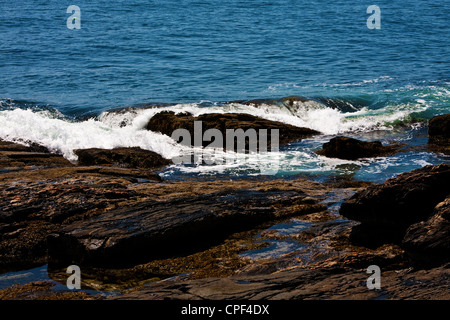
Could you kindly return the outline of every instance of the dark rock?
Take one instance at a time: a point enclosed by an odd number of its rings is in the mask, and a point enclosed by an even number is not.
[[[370,142],[362,141],[352,138],[339,136],[332,139],[328,142],[323,145],[323,149],[317,151],[317,154],[322,155],[327,157],[344,159],[349,160],[355,160],[361,158],[365,158],[383,156],[394,153],[395,148],[392,146],[383,146],[380,141],[376,141]]]
[[[259,129],[267,129],[268,143],[270,146],[271,129],[279,129],[279,144],[282,145],[300,140],[320,133],[318,131],[306,128],[297,127],[279,122],[264,119],[248,114],[221,114],[217,113],[209,114],[204,114],[197,117],[187,113],[179,114],[169,111],[164,111],[153,116],[147,125],[147,129],[153,131],[162,133],[171,136],[174,131],[178,129],[186,129],[194,138],[194,121],[202,121],[202,126],[203,132],[209,129],[216,129],[221,130],[225,145],[226,129],[241,129],[245,131],[249,129],[255,129],[258,135],[259,140]],[[203,141],[203,146],[207,146],[212,142],[208,141]],[[191,142],[193,145],[193,138]]]
[[[50,153],[50,151],[44,146],[40,145],[36,143],[27,143],[27,145],[11,142],[0,140],[0,151],[14,151],[18,152],[20,151],[31,152],[46,153]]]
[[[450,114],[446,114],[444,115],[436,116],[432,118],[429,122],[428,127],[429,143],[444,144],[449,144],[450,140]]]
[[[48,235],[57,230],[57,226],[48,222],[40,221],[30,221],[24,223],[2,224],[4,227],[0,227],[0,271],[5,272],[11,270],[15,270],[17,267],[25,269],[36,267],[46,264],[47,244],[46,239]]]
[[[50,167],[73,166],[70,162],[62,156],[57,154],[53,154],[45,147],[34,143],[30,143],[27,145],[0,140],[0,168],[15,169],[27,167]]]
[[[112,167],[79,167],[76,172],[84,174],[98,174],[107,176],[124,177],[129,178],[131,182],[148,181],[156,181],[160,182],[164,180],[160,177],[157,173],[150,171],[138,169],[122,168]]]
[[[62,156],[53,154],[41,153],[34,153],[0,152],[0,168],[5,169],[22,169],[26,168],[47,167],[69,167],[74,165]]]
[[[446,114],[444,115],[436,116],[432,118],[429,122],[428,127],[428,133],[429,139],[428,143],[431,150],[437,152],[441,152],[445,154],[450,154],[450,114]]]
[[[36,265],[43,265],[47,263],[47,236],[61,232],[68,226],[77,225],[77,221],[90,221],[96,217],[101,217],[110,212],[132,212],[136,208],[144,219],[148,213],[143,209],[146,205],[150,207],[149,212],[153,212],[151,206],[155,204],[155,210],[159,210],[160,223],[164,223],[164,212],[174,205],[174,211],[182,215],[182,199],[191,199],[186,202],[187,209],[201,195],[223,193],[222,209],[216,204],[211,206],[216,214],[226,214],[226,195],[230,193],[230,202],[233,197],[230,190],[250,189],[269,196],[264,203],[268,206],[259,212],[272,212],[274,218],[292,214],[302,214],[316,210],[320,211],[325,209],[323,205],[310,201],[303,201],[304,193],[312,192],[325,193],[327,188],[321,184],[303,180],[277,181],[262,182],[258,180],[228,181],[182,181],[171,183],[159,183],[162,178],[148,170],[101,166],[89,167],[67,166],[53,168],[35,168],[31,170],[10,170],[0,173],[0,250],[0,270],[23,270]],[[116,219],[116,223],[134,229],[133,221]],[[212,234],[209,241],[207,236],[198,242],[220,241]],[[282,199],[275,197],[269,197],[275,193],[287,195]],[[132,246],[123,250],[139,255]],[[205,212],[209,209],[207,204],[199,205]],[[180,239],[180,243],[188,242],[188,237]],[[292,198],[293,193],[298,194],[301,199]],[[256,215],[258,208],[250,209]],[[149,251],[148,247],[141,250],[145,253]],[[135,217],[135,222],[139,224],[139,218]],[[158,242],[155,247],[163,246]],[[233,211],[238,211],[235,205]],[[189,216],[189,209],[185,214]]]
[[[138,199],[139,193],[132,189],[133,185],[139,186],[152,185],[151,181],[161,181],[160,177],[153,173],[134,169],[99,167],[72,167],[44,168],[3,172],[0,176],[0,239],[0,270],[22,270],[47,263],[47,236],[59,230],[62,224],[68,224],[74,221],[103,212],[107,208],[127,205]]]
[[[362,222],[365,226],[354,229],[354,239],[363,239],[370,240],[369,245],[389,242],[396,243],[402,238],[406,230],[411,224],[428,219],[431,215],[436,204],[444,200],[450,192],[450,165],[442,164],[435,166],[428,166],[405,173],[386,181],[382,184],[371,186],[364,190],[357,193],[341,205],[340,214],[348,218]],[[368,229],[372,229],[371,236],[367,237]]]
[[[130,148],[125,148],[103,149],[94,148],[88,149],[78,149],[73,151],[78,157],[78,165],[106,165],[130,168],[139,168],[143,169],[163,167],[172,163],[171,161],[154,152],[148,150],[144,150],[138,147],[134,147]]]
[[[368,223],[363,223],[352,227],[352,229],[349,238],[352,244],[369,248],[375,249],[387,243],[395,243],[397,244],[401,242],[404,234],[404,227],[399,227],[381,223],[379,224],[374,223],[366,224]]]
[[[148,201],[132,206],[113,210],[91,219],[79,220],[66,226],[59,235],[49,238],[49,255],[52,263],[59,264],[72,263],[90,265],[106,264],[110,266],[136,263],[138,261],[148,261],[153,259],[187,253],[216,244],[232,233],[252,228],[264,222],[296,214],[310,213],[312,209],[320,212],[326,208],[322,205],[306,204],[302,211],[297,210],[305,198],[294,191],[253,191],[244,189],[235,191],[221,192],[198,196],[170,199],[166,201]],[[288,200],[293,208],[290,212],[285,204],[278,208]]]
[[[261,275],[238,274],[225,278],[210,278],[180,281],[170,280],[154,282],[137,288],[120,296],[112,296],[107,299],[122,300],[162,300],[166,299],[185,300],[309,300],[375,300],[386,299],[401,300],[405,299],[420,300],[448,300],[450,297],[447,289],[450,284],[450,279],[448,275],[448,268],[442,267],[426,270],[396,269],[382,272],[382,290],[368,290],[366,269],[370,262],[364,263],[364,268],[348,270],[334,266],[323,268],[306,269],[299,267]]]
[[[438,265],[450,261],[450,197],[447,197],[444,201],[440,203],[435,207],[434,214],[430,219],[414,224],[409,227],[403,240],[402,245],[405,249],[407,253],[416,264],[428,266],[433,265]]]

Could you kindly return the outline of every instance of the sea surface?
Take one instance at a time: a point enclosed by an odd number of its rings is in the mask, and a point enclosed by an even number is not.
[[[318,130],[322,135],[283,147],[278,153],[222,165],[174,165],[159,173],[167,179],[183,179],[187,177],[236,177],[262,175],[261,165],[276,161],[279,165],[275,177],[307,175],[320,180],[338,176],[346,176],[368,181],[381,182],[400,173],[429,164],[450,162],[449,157],[426,151],[427,121],[433,116],[450,112],[450,0],[375,1],[223,0],[196,1],[192,0],[64,1],[0,0],[0,139],[25,143],[37,142],[75,162],[74,148],[139,146],[170,158],[185,152],[185,148],[167,136],[144,130],[145,125],[151,117],[162,110],[199,114],[215,112],[240,112]],[[388,157],[350,161],[324,158],[313,152],[335,135],[344,135],[366,140],[380,140],[385,143],[403,142],[410,150]],[[366,11],[369,5],[377,5],[381,11],[380,29],[368,29],[367,19],[372,15]],[[72,13],[65,12],[71,4],[80,7],[80,29],[69,29],[66,22]],[[310,100],[291,106],[283,103],[282,97],[299,96]],[[253,99],[269,99],[256,106],[239,102]]]

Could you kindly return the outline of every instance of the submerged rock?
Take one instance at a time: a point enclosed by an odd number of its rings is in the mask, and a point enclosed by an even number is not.
[[[317,151],[317,154],[332,158],[337,158],[349,160],[355,160],[361,158],[367,158],[372,157],[385,156],[391,154],[395,151],[395,147],[391,146],[383,146],[380,141],[375,141],[371,142],[361,141],[353,138],[340,136],[332,139],[328,142],[323,145],[323,149]]]
[[[86,166],[93,165],[105,165],[132,168],[139,168],[143,169],[163,167],[172,163],[171,161],[152,151],[142,149],[138,147],[130,147],[132,148],[120,147],[122,148],[106,149],[91,148],[89,149],[78,149],[73,151],[78,157],[78,164]]]
[[[350,219],[361,221],[361,226],[353,229],[352,235],[355,242],[370,246],[375,246],[385,243],[397,243],[401,241],[406,230],[410,225],[427,219],[432,215],[434,207],[450,194],[450,165],[443,164],[435,166],[428,166],[408,172],[387,180],[381,184],[371,186],[364,190],[357,193],[341,205],[340,214]]]
[[[228,114],[215,113],[209,114],[205,114],[195,117],[190,113],[176,114],[171,111],[165,111],[157,114],[150,119],[146,128],[149,130],[162,133],[171,136],[174,131],[178,129],[186,129],[194,138],[194,121],[201,121],[203,130],[202,134],[209,129],[217,129],[222,133],[225,145],[226,130],[231,129],[235,130],[240,129],[246,131],[250,129],[256,130],[259,142],[259,129],[267,129],[267,140],[270,146],[271,129],[279,129],[279,144],[283,145],[288,143],[295,142],[320,133],[311,129],[294,126],[279,122],[268,120],[247,114],[232,113]],[[202,146],[207,146],[212,142],[208,141],[202,141]],[[190,142],[193,144],[193,137]]]

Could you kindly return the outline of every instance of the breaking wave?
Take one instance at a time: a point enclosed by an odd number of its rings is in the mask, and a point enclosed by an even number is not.
[[[136,146],[156,152],[167,158],[171,158],[181,153],[185,147],[178,144],[170,137],[144,129],[150,118],[164,110],[174,111],[175,113],[188,112],[196,116],[207,113],[244,113],[296,126],[314,129],[326,135],[332,135],[379,130],[391,130],[397,126],[412,125],[417,122],[429,119],[441,109],[436,108],[436,101],[428,98],[431,93],[427,89],[413,95],[406,101],[389,102],[381,104],[377,101],[367,103],[367,99],[323,98],[315,98],[289,97],[281,99],[265,99],[219,103],[204,101],[196,103],[174,104],[147,104],[105,111],[97,115],[78,117],[64,115],[56,109],[48,106],[25,101],[4,100],[0,102],[0,139],[24,143],[31,142],[41,144],[73,161],[78,160],[72,150],[93,147],[100,148],[129,147]],[[448,92],[441,91],[432,96],[448,102]]]

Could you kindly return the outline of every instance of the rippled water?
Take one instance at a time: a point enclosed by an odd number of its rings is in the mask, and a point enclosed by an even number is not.
[[[183,102],[220,101],[292,95],[291,94],[333,96],[338,92],[376,82],[376,87],[399,88],[409,84],[419,84],[423,81],[448,81],[450,72],[448,39],[450,7],[449,1],[376,1],[381,10],[381,30],[369,30],[366,25],[368,5],[366,1],[295,1],[289,0],[269,1],[265,0],[157,1],[142,0],[74,1],[81,9],[81,30],[69,30],[66,25],[68,2],[23,0],[14,2],[1,0],[0,35],[2,42],[0,50],[1,97],[52,104],[67,112],[89,111],[149,101]]]
[[[394,140],[413,145],[426,143],[426,131],[416,121],[423,122],[435,115],[450,112],[450,47],[448,43],[450,7],[449,1],[376,1],[381,11],[381,30],[366,28],[368,2],[267,0],[239,1],[170,1],[131,0],[127,1],[75,1],[81,12],[81,30],[69,30],[66,25],[68,4],[57,1],[0,1],[0,139],[38,142],[74,161],[73,148],[137,146],[171,157],[183,151],[170,138],[143,130],[146,122],[158,111],[147,109],[118,114],[104,111],[126,106],[142,106],[157,102],[167,102],[166,108],[177,112],[188,111],[198,114],[209,112],[243,112],[295,125],[316,129],[325,135],[289,146],[282,151],[280,175],[330,173],[347,174],[368,180],[380,180],[416,167],[448,161],[445,157],[424,152],[403,153],[389,158],[353,163],[320,158],[313,152],[333,135],[342,134],[368,139]],[[162,174],[169,177],[190,174],[252,174],[255,170],[246,164],[224,167],[174,167]],[[269,104],[257,108],[229,101],[266,98],[277,99],[292,95],[303,96],[316,102],[311,105],[300,105],[295,111]]]

